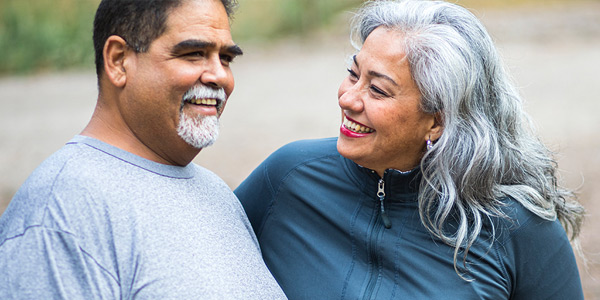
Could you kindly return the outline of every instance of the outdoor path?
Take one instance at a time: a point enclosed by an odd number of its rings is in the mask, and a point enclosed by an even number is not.
[[[587,207],[589,214],[581,240],[589,262],[588,271],[580,267],[587,299],[600,299],[600,215],[600,119],[598,115],[600,104],[600,1],[584,4],[523,8],[516,10],[476,10],[496,40],[517,83],[521,87],[527,107],[543,139],[558,155],[562,178],[567,186],[579,189],[581,202]],[[346,60],[353,52],[345,35],[298,40],[287,40],[270,46],[245,45],[245,55],[232,65],[237,85],[222,118],[221,137],[215,145],[202,151],[195,161],[215,172],[234,188],[270,153],[284,144],[299,139],[337,136],[341,116],[337,104],[337,89],[346,72]],[[85,126],[92,113],[97,92],[95,74],[90,71],[61,74],[47,74],[24,77],[0,78],[0,192],[0,214],[18,187],[35,167]]]

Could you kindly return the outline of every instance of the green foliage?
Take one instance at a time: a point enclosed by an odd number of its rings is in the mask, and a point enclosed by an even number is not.
[[[329,26],[336,18],[340,14],[346,11],[349,11],[359,6],[364,0],[239,0],[240,6],[235,18],[233,25],[233,33],[236,40],[246,40],[250,39],[267,40],[279,38],[283,36],[294,35],[302,35],[313,31],[317,29]]]
[[[93,70],[92,26],[95,10],[100,0],[0,0],[0,75],[85,67]],[[303,35],[331,25],[342,14],[357,8],[365,0],[238,0],[240,5],[233,22],[233,34],[236,41],[241,42],[245,40],[271,40],[292,35]],[[549,0],[487,0],[488,4],[511,3],[503,5],[513,5],[525,3],[540,3]],[[469,7],[481,5],[484,1],[468,0],[455,1]],[[340,26],[348,26],[345,22]],[[566,0],[553,0],[559,2]]]
[[[0,74],[13,73],[25,73],[37,70],[63,69],[81,66],[93,66],[92,25],[94,12],[99,0],[0,0]]]
[[[92,29],[95,10],[100,0],[0,0],[0,75],[46,71],[85,67],[92,69],[94,56],[92,41]],[[233,35],[237,41],[252,39],[269,40],[289,35],[304,34],[329,24],[336,15],[360,4],[363,0],[239,0],[240,6],[236,13],[233,25]]]

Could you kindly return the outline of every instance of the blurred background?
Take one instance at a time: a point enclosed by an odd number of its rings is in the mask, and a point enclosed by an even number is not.
[[[215,145],[202,151],[195,161],[215,172],[234,188],[268,155],[283,144],[299,139],[337,136],[340,116],[336,90],[346,73],[347,59],[354,51],[348,41],[348,20],[362,0],[239,0],[240,4],[233,23],[233,37],[246,53],[232,65],[236,81],[236,87],[223,116],[221,137]],[[600,0],[568,0],[559,1],[537,0],[452,0],[470,8],[485,24],[493,37],[525,99],[526,108],[532,116],[542,139],[556,153],[562,184],[578,191],[580,201],[587,207],[588,215],[581,238],[585,259],[578,259],[586,299],[600,299],[600,143],[598,137],[600,130],[600,80],[597,73],[600,68]],[[85,126],[94,108],[97,93],[91,36],[93,16],[99,0],[0,0],[0,214],[31,171]]]

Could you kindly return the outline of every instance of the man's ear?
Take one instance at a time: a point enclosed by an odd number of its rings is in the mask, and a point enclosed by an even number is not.
[[[443,123],[443,117],[442,112],[438,112],[434,114],[434,122],[431,128],[430,127],[429,138],[431,141],[435,141],[439,139],[441,136],[444,130]]]
[[[127,67],[126,61],[133,50],[129,47],[124,39],[118,36],[113,35],[106,40],[103,51],[104,65],[105,72],[110,82],[115,86],[122,88],[125,86],[127,79]]]

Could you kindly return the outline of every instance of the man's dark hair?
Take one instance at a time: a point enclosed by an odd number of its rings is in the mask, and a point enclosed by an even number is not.
[[[146,52],[153,41],[165,32],[166,28],[166,22],[169,12],[180,5],[187,0],[102,0],[96,12],[93,31],[93,39],[95,54],[95,58],[96,72],[99,78],[102,73],[104,63],[103,52],[104,44],[109,37],[113,35],[119,36],[124,39],[131,48],[137,52]],[[230,19],[237,4],[237,0],[221,0]]]

